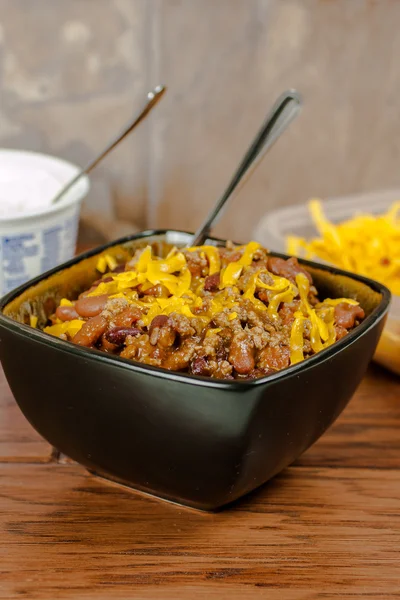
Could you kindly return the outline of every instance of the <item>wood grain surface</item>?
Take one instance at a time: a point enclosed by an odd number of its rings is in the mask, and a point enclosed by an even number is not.
[[[372,598],[379,599],[399,598],[400,582],[400,381],[376,367],[371,367],[355,396],[335,425],[295,464],[262,488],[225,511],[215,514],[202,513],[167,503],[94,478],[79,466],[70,462],[58,463],[51,459],[51,450],[19,415],[3,377],[0,389],[0,524],[0,598],[12,599],[81,598],[87,600],[111,598],[187,598],[299,600]]]

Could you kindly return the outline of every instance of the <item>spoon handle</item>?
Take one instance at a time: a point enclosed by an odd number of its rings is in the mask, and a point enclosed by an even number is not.
[[[224,193],[213,209],[210,213],[205,221],[195,234],[190,245],[195,246],[201,245],[209,235],[212,227],[221,215],[222,208],[231,197],[239,184],[244,182],[252,172],[261,159],[279,137],[298,114],[302,105],[302,100],[300,94],[294,90],[289,90],[282,94],[277,100],[272,108],[260,130],[247,151]]]
[[[135,117],[118,135],[112,142],[108,144],[106,148],[102,150],[102,152],[93,159],[70,180],[57,194],[52,200],[52,204],[57,203],[64,195],[68,191],[73,187],[82,176],[89,173],[92,169],[98,165],[100,161],[120,143],[147,115],[158,102],[166,91],[166,86],[160,85],[147,94],[147,99],[145,104],[139,113]]]

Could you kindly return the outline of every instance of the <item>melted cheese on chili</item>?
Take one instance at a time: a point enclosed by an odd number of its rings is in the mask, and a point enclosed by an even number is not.
[[[175,248],[164,258],[154,256],[150,245],[143,250],[134,266],[129,270],[119,273],[110,273],[111,281],[100,282],[87,296],[96,296],[106,294],[111,298],[124,298],[129,304],[139,307],[143,312],[142,322],[148,327],[156,316],[177,313],[187,317],[201,319],[206,329],[215,315],[225,310],[229,311],[228,319],[233,320],[239,317],[234,307],[238,307],[237,295],[230,292],[239,292],[237,285],[240,277],[252,263],[255,254],[261,246],[256,242],[251,242],[238,248],[242,251],[240,258],[221,269],[221,257],[217,248],[209,245],[188,248],[189,253],[197,251],[207,257],[209,276],[220,272],[220,282],[218,291],[207,297],[202,295],[204,288],[204,278],[193,280],[184,253]],[[290,360],[293,365],[304,359],[304,337],[306,323],[310,328],[310,341],[313,351],[317,352],[333,344],[336,338],[334,323],[334,307],[339,303],[358,304],[353,300],[341,298],[333,300],[328,299],[314,307],[309,304],[310,283],[306,276],[300,272],[296,277],[296,285],[284,277],[275,275],[263,267],[249,276],[241,296],[251,302],[257,310],[265,312],[276,322],[279,318],[278,311],[282,303],[290,303],[300,296],[300,305],[294,316],[290,338]],[[46,332],[58,336],[68,333],[72,337],[79,331],[85,321],[79,319],[57,323],[45,328]],[[151,295],[139,298],[138,287],[143,291],[161,283],[168,291],[170,297],[155,297]],[[117,266],[114,258],[107,254],[99,258],[97,268],[100,273],[105,273],[107,268],[111,270]],[[256,294],[261,290],[266,290],[268,294],[268,305],[261,301]],[[211,328],[206,331],[207,336],[220,332],[221,328]],[[69,299],[61,299],[61,306],[73,305]]]

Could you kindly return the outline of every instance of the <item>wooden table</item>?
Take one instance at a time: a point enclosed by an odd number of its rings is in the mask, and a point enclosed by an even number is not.
[[[347,409],[330,431],[296,463],[268,484],[227,511],[216,514],[206,514],[168,504],[98,480],[78,465],[67,461],[61,463],[52,458],[51,449],[26,422],[15,404],[3,375],[0,380],[0,521],[0,598],[52,599],[56,598],[103,599],[109,598],[218,599],[265,598],[269,600],[351,599],[358,598],[379,599],[400,598],[400,381],[376,367],[372,367]]]

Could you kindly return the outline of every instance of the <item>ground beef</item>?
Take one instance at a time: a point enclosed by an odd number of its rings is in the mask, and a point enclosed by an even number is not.
[[[303,347],[304,359],[313,354],[310,340],[311,324],[306,308],[301,309],[301,301],[294,283],[297,273],[304,273],[310,284],[308,303],[318,311],[320,302],[310,274],[293,258],[286,260],[268,255],[265,249],[259,248],[253,253],[250,266],[238,266],[239,278],[228,287],[223,288],[221,272],[210,275],[207,253],[198,248],[194,251],[183,250],[187,268],[191,274],[191,287],[186,297],[196,299],[190,310],[179,312],[179,302],[186,294],[176,296],[177,310],[160,314],[149,320],[148,311],[153,307],[163,306],[173,296],[163,279],[133,285],[126,297],[105,294],[91,295],[98,285],[114,281],[115,274],[135,269],[141,250],[128,262],[105,274],[75,301],[58,307],[50,318],[50,322],[61,327],[60,337],[80,345],[99,349],[123,358],[174,371],[186,372],[196,376],[233,380],[249,379],[267,376],[289,366],[291,359],[290,345],[293,321],[305,309],[303,325]],[[361,322],[365,315],[361,306],[342,302],[333,308],[329,305],[322,305],[327,315],[326,306],[333,315],[336,340],[340,339]],[[282,303],[273,310],[269,310],[269,304],[276,291],[266,289],[257,283],[256,273],[263,284],[273,286],[275,281],[271,274],[288,279],[286,290],[292,290],[292,301]],[[226,247],[219,250],[221,270],[242,257],[245,248],[228,243]],[[83,326],[73,337],[62,329],[70,321],[76,324],[77,320],[84,320]]]
[[[188,267],[193,277],[198,278],[202,277],[207,275],[208,264],[207,259],[204,253],[199,251],[194,251],[192,252],[185,252],[185,257],[187,261]]]
[[[214,292],[218,290],[220,282],[220,276],[219,272],[214,274],[206,277],[204,283],[204,290],[207,291]]]

